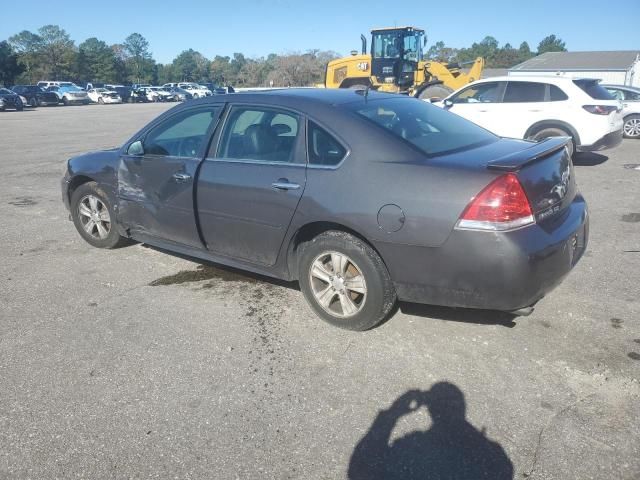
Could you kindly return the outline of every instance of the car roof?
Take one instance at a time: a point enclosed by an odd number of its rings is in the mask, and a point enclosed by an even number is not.
[[[599,81],[599,79],[591,78],[567,76],[547,75],[507,75],[505,76],[499,76],[482,79],[477,81],[477,83],[484,83],[494,81],[517,81],[536,82],[555,83],[560,84],[572,82],[576,80],[593,81]]]
[[[287,103],[294,102],[310,103],[330,105],[337,105],[351,103],[361,101],[365,103],[367,99],[398,98],[402,97],[397,94],[385,93],[369,90],[365,99],[364,90],[344,89],[308,88],[275,88],[277,89],[257,90],[253,91],[249,90],[206,98],[212,101],[224,101],[228,98],[238,102],[269,101],[276,103],[281,100],[287,100]]]

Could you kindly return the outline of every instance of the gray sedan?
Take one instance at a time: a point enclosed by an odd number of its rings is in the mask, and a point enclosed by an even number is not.
[[[116,149],[90,153],[70,159],[62,183],[62,198],[80,235],[94,247],[115,248],[137,240],[179,254],[296,282],[314,311],[325,320],[344,329],[363,330],[377,325],[390,315],[397,300],[524,313],[562,281],[585,251],[588,237],[587,207],[577,188],[566,138],[550,138],[539,143],[498,137],[457,116],[422,101],[406,97],[359,90],[288,89],[265,92],[215,96],[182,104],[161,115]]]

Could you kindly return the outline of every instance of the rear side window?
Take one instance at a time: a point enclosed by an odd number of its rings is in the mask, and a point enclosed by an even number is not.
[[[627,100],[636,101],[640,100],[640,92],[635,92],[628,90],[626,90],[622,93],[624,93],[624,99]]]
[[[544,102],[545,96],[546,84],[534,82],[519,82],[509,81],[507,85],[503,101],[503,103],[537,102]]]
[[[589,80],[580,79],[572,81],[576,85],[591,97],[591,98],[599,100],[615,100],[614,96],[602,86],[601,86],[597,80]]]
[[[345,148],[331,135],[313,122],[309,121],[308,142],[309,163],[313,165],[334,166],[341,162],[347,153]]]
[[[348,105],[358,114],[380,127],[388,131],[397,137],[410,143],[429,156],[441,155],[469,149],[497,141],[498,137],[469,121],[456,115],[423,101],[404,97],[399,97],[373,101],[371,100],[363,104],[359,102]]]
[[[558,87],[554,85],[549,85],[550,91],[550,101],[561,101],[568,100],[568,96]]]

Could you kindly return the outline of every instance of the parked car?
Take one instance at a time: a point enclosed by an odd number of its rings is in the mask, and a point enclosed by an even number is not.
[[[230,92],[227,87],[222,86],[212,83],[205,83],[200,85],[202,86],[209,90],[215,95],[219,95],[229,93],[233,93],[233,89],[232,88]]]
[[[640,88],[617,85],[601,85],[605,88],[614,96],[623,102],[623,107],[622,114],[624,122],[623,131],[623,135],[627,138],[640,138]]]
[[[22,96],[26,99],[26,104],[32,107],[42,106],[57,105],[59,102],[57,95],[52,92],[45,92],[42,88],[35,85],[16,85],[11,88],[12,91]]]
[[[132,91],[131,87],[124,86],[122,85],[118,85],[106,84],[105,87],[106,88],[113,91],[116,91],[122,100],[123,103],[127,103],[130,102],[131,94],[132,96]]]
[[[173,87],[171,88],[170,88],[169,92],[173,94],[176,101],[184,101],[189,100],[193,98],[192,94],[185,90],[178,87]]]
[[[206,88],[199,85],[195,83],[184,82],[178,84],[178,87],[185,89],[191,93],[194,99],[213,95],[212,92]]]
[[[58,97],[60,102],[61,102],[66,106],[74,104],[81,104],[86,105],[90,103],[90,100],[86,91],[76,86],[52,86],[48,87],[47,91],[54,92]]]
[[[136,92],[137,92],[139,96],[143,96],[146,100],[144,101],[153,102],[159,102],[160,100],[160,94],[152,89],[152,87],[148,86],[150,87],[141,87],[137,88]]]
[[[80,88],[79,86],[72,82],[60,81],[39,81],[36,85],[46,90],[48,88],[54,86],[62,86],[67,87],[71,86],[75,87]]]
[[[176,101],[175,95],[170,92],[171,91],[166,90],[162,87],[156,86],[151,86],[153,87],[148,87],[151,91],[156,93],[157,95],[157,101],[164,101],[162,102],[171,101]]]
[[[571,136],[571,151],[595,151],[616,146],[621,142],[623,121],[621,111],[622,105],[594,79],[576,79],[564,77],[524,76],[506,76],[491,78],[474,82],[462,88],[436,104],[471,121],[503,137],[537,140],[555,136]]]
[[[168,90],[169,90],[178,86],[178,83],[166,83],[161,86],[165,89]]]
[[[6,88],[0,88],[0,111],[4,111],[7,109],[14,109],[18,111],[23,111],[24,105],[19,95]]]
[[[131,94],[129,100],[132,103],[144,103],[154,101],[155,95],[148,95],[146,87],[136,89],[132,89]]]
[[[123,103],[121,98],[116,91],[109,90],[105,88],[95,88],[88,90],[87,94],[91,101],[101,104],[114,104]]]
[[[151,122],[117,149],[90,153],[70,159],[62,183],[62,198],[81,237],[95,247],[114,248],[135,240],[189,256],[300,283],[301,290],[315,312],[323,319],[342,328],[361,330],[375,326],[389,315],[397,298],[413,302],[530,313],[533,305],[562,281],[585,251],[588,234],[587,203],[577,189],[566,138],[551,138],[539,143],[498,137],[458,116],[418,99],[384,93],[347,90],[289,89],[239,95],[213,96],[199,102],[182,103]]]

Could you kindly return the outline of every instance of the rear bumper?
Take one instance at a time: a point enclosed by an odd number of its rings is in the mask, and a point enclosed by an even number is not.
[[[598,151],[615,147],[621,143],[623,138],[623,133],[622,129],[615,131],[610,133],[606,135],[593,144],[591,145],[581,145],[577,147],[577,151]]]
[[[501,233],[454,230],[443,246],[433,248],[390,244],[376,244],[389,269],[400,300],[446,306],[512,311],[533,305],[559,284],[566,276],[584,253],[588,240],[589,221],[586,204],[582,196],[578,195],[570,206],[560,217],[546,220],[541,223],[510,232]]]

